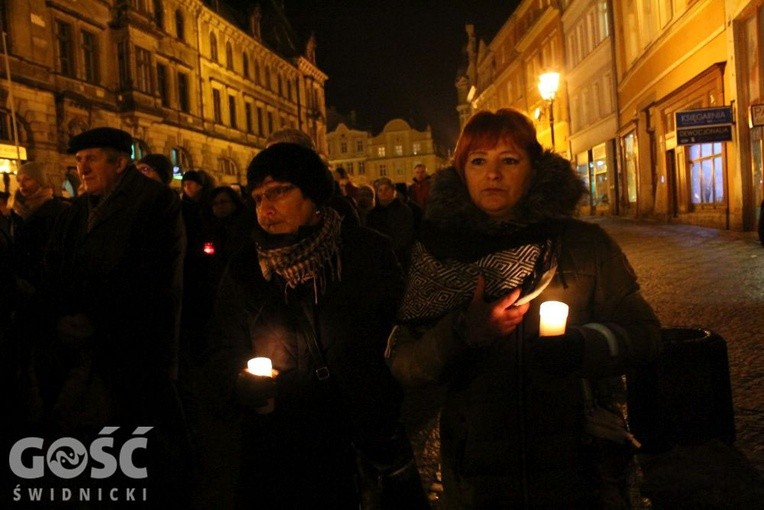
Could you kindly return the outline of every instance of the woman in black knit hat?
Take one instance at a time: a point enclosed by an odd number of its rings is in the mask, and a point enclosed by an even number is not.
[[[332,176],[315,151],[294,144],[278,143],[259,153],[248,166],[248,189],[255,203],[257,223],[252,241],[233,256],[220,286],[210,335],[214,346],[209,372],[220,394],[217,402],[231,403],[227,416],[240,416],[243,424],[237,443],[228,445],[233,449],[208,458],[240,456],[237,502],[240,506],[263,508],[358,508],[360,496],[356,488],[357,456],[392,489],[383,497],[418,497],[419,508],[427,508],[409,443],[399,423],[402,392],[385,365],[384,352],[402,290],[402,277],[388,238],[363,227],[345,228],[338,213],[327,205],[334,190]],[[271,359],[275,377],[255,376],[247,370],[247,360],[262,356]],[[386,508],[412,508],[410,501],[388,500]],[[231,437],[232,430],[219,432],[218,438]]]

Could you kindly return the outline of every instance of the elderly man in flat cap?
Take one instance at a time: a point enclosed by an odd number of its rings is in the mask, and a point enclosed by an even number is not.
[[[177,460],[179,447],[169,438],[182,436],[183,426],[176,391],[178,326],[182,289],[182,263],[185,243],[178,196],[166,186],[141,174],[131,161],[132,137],[126,131],[102,126],[86,131],[70,139],[68,152],[74,156],[85,192],[74,200],[55,228],[47,257],[48,277],[56,331],[42,359],[50,364],[41,368],[48,425],[55,435],[91,439],[106,426],[121,428],[115,434],[115,444],[120,444],[120,433],[133,434],[137,427],[152,427],[147,436],[148,497],[158,504],[178,480],[167,479],[168,473],[180,473],[183,466],[167,465]]]

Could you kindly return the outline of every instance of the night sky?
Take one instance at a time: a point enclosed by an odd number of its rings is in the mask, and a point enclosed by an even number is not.
[[[463,47],[466,41],[465,23],[474,23],[479,38],[489,42],[510,15],[517,2],[510,0],[283,0],[283,7],[296,32],[302,48],[312,30],[317,34],[317,64],[329,77],[326,86],[326,104],[345,116],[355,110],[359,126],[377,135],[389,120],[402,117],[419,130],[431,125],[435,140],[445,149],[452,148],[458,133],[455,80],[457,70],[463,58]]]

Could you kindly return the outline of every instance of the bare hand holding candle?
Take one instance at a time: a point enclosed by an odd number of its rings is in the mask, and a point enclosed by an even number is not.
[[[266,414],[270,413],[274,410],[275,400],[275,381],[272,379],[278,375],[278,371],[273,369],[270,358],[260,357],[250,359],[247,363],[247,368],[240,372],[237,381],[237,389],[240,401],[247,407],[254,408],[258,414]]]
[[[569,308],[567,304],[557,301],[546,301],[540,305],[540,321],[539,336],[557,336],[565,334],[568,312]]]

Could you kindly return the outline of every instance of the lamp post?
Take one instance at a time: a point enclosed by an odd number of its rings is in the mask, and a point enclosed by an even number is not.
[[[547,72],[540,75],[538,87],[542,99],[548,102],[549,108],[549,118],[552,148],[554,151],[555,145],[554,122],[553,106],[556,94],[558,90],[560,74],[557,72]]]

